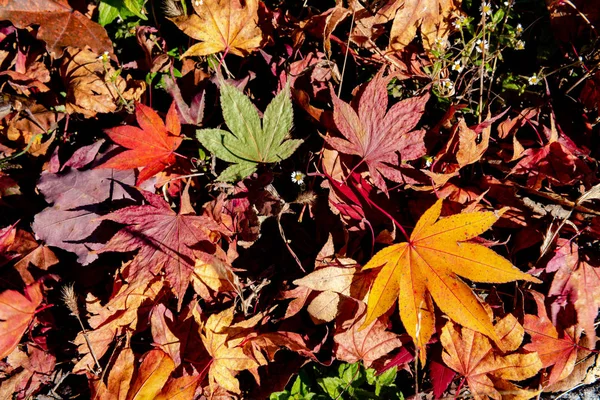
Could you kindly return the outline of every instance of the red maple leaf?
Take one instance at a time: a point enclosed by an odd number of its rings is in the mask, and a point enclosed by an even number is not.
[[[425,130],[413,131],[424,111],[425,106],[429,98],[429,94],[420,97],[408,98],[397,103],[387,110],[388,100],[387,85],[393,75],[383,76],[383,68],[367,85],[358,102],[358,112],[354,110],[350,104],[343,102],[332,92],[334,108],[333,113],[334,121],[338,129],[345,138],[326,137],[327,142],[337,150],[343,153],[360,156],[367,166],[374,184],[383,190],[388,191],[383,176],[395,182],[403,182],[403,174],[394,166],[398,166],[398,152],[402,161],[408,161],[416,159],[424,155],[426,151],[423,139]]]
[[[186,215],[175,213],[165,201],[159,196],[149,192],[143,192],[147,205],[126,207],[102,217],[102,220],[109,220],[127,225],[119,230],[100,252],[128,252],[139,250],[136,256],[128,266],[127,276],[131,283],[147,281],[162,271],[179,301],[177,308],[181,307],[182,300],[188,286],[196,259],[207,259],[206,248],[200,246],[202,242],[215,242],[213,232],[226,232],[214,220],[206,216]]]
[[[175,151],[179,146],[184,138],[180,136],[181,128],[174,102],[170,108],[165,119],[166,125],[152,108],[139,103],[136,106],[136,119],[140,127],[128,126],[120,126],[105,130],[112,141],[128,149],[122,153],[118,154],[99,166],[98,168],[109,168],[124,170],[141,167],[143,168],[135,185],[139,185],[145,181],[176,162]]]

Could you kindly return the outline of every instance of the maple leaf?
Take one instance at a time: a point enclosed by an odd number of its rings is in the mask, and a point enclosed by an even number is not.
[[[233,85],[221,82],[220,99],[224,120],[231,132],[218,129],[203,129],[197,131],[197,139],[218,158],[234,164],[221,173],[217,180],[228,181],[245,178],[255,171],[259,163],[273,163],[288,159],[303,141],[296,139],[288,139],[289,132],[292,126],[293,116],[292,104],[289,95],[288,86],[278,94],[266,108],[262,122],[262,128],[259,115],[251,101]]]
[[[540,148],[530,148],[524,151],[522,155],[523,157],[511,171],[516,175],[522,175],[527,177],[527,186],[532,189],[537,190],[541,188],[543,181],[547,179],[551,183],[558,186],[562,186],[572,184],[581,181],[584,177],[590,173],[589,167],[566,147],[558,141],[552,141]]]
[[[230,336],[227,328],[231,329],[231,323],[234,316],[232,307],[217,314],[211,314],[205,324],[204,331],[201,337],[206,349],[212,358],[209,369],[209,380],[211,392],[215,392],[219,386],[231,392],[240,394],[239,383],[235,377],[237,372],[259,367],[258,363],[254,358],[247,356],[242,347],[238,347],[239,341],[230,342]]]
[[[40,25],[36,38],[44,41],[49,52],[55,52],[58,59],[64,47],[70,46],[82,48],[89,45],[97,54],[106,51],[112,53],[112,43],[105,29],[71,7],[66,0],[4,0],[0,9],[0,20],[10,20],[12,24],[19,28],[25,28],[31,25]]]
[[[416,159],[426,154],[423,139],[425,130],[412,131],[421,118],[430,94],[400,101],[387,110],[388,101],[387,84],[394,75],[385,76],[383,67],[367,85],[358,103],[358,113],[349,104],[342,101],[332,91],[332,98],[334,107],[333,116],[335,124],[345,139],[326,136],[326,141],[334,148],[342,153],[360,156],[367,166],[374,184],[386,192],[387,188],[383,177],[401,183],[404,175],[394,166],[398,164],[398,152],[402,161],[408,161]]]
[[[557,268],[554,266],[557,260],[560,264],[552,282],[547,296],[557,296],[556,306],[566,307],[568,302],[574,306],[577,316],[577,322],[585,331],[587,336],[593,341],[595,337],[595,322],[600,306],[600,268],[597,261],[590,255],[584,253],[580,254],[577,244],[571,241],[560,239],[557,243],[562,246],[555,256],[548,264],[553,268]]]
[[[506,390],[519,398],[529,398],[537,395],[540,391],[529,391],[522,389],[508,381],[519,381],[533,377],[542,367],[542,363],[537,353],[526,353],[496,354],[488,338],[477,332],[464,327],[460,331],[454,323],[450,321],[442,328],[440,339],[444,349],[442,356],[444,362],[451,368],[466,378],[467,383],[474,398],[478,399],[491,398],[499,400],[504,399],[502,392]],[[523,338],[523,331],[513,315],[509,314],[496,325],[498,332],[496,336],[503,337],[503,333],[507,330],[515,333],[508,336],[511,350],[517,349]],[[515,330],[515,325],[521,328]],[[513,343],[518,343],[516,347]]]
[[[424,48],[428,50],[434,49],[436,44],[446,39],[452,30],[450,22],[453,13],[458,13],[462,0],[404,0],[403,7],[399,9],[395,16],[390,33],[390,45],[391,49],[398,51],[402,50],[412,42],[416,36],[419,27]]]
[[[395,244],[380,251],[365,265],[363,269],[381,268],[369,293],[367,316],[362,326],[366,326],[389,310],[398,297],[401,321],[418,348],[423,349],[434,331],[434,314],[432,296],[438,306],[449,318],[466,327],[486,335],[495,340],[496,335],[488,314],[470,288],[457,277],[463,277],[476,282],[504,283],[516,280],[524,280],[540,283],[538,279],[520,271],[507,260],[485,246],[467,241],[486,231],[500,218],[495,212],[473,212],[453,215],[437,221],[441,212],[443,199],[440,199],[422,215],[411,234],[409,242]],[[420,351],[423,362],[426,352]]]
[[[40,283],[35,283],[25,288],[25,296],[16,290],[6,290],[0,294],[0,359],[6,357],[18,344],[33,318],[37,307],[41,304],[43,297]]]
[[[198,247],[203,241],[212,243],[214,239],[213,232],[223,232],[222,228],[213,220],[207,216],[184,215],[175,213],[165,201],[159,196],[149,192],[143,192],[147,205],[126,207],[100,218],[104,220],[109,220],[127,225],[119,230],[99,253],[112,251],[121,252],[139,251],[128,267],[128,278],[139,282],[151,278],[163,270],[166,279],[171,286],[173,292],[178,298],[178,308],[180,308],[194,268],[196,259],[202,258],[205,253]]]
[[[338,327],[334,336],[336,359],[350,363],[354,363],[359,361],[363,362],[366,368],[369,368],[375,361],[391,352],[402,345],[402,341],[398,335],[392,332],[386,331],[386,324],[379,320],[375,320],[368,325],[365,329],[360,329],[364,322],[366,316],[363,305],[362,309],[358,312],[355,318],[345,321]]]
[[[122,170],[143,167],[138,177],[136,184],[138,185],[176,162],[175,151],[179,146],[184,138],[180,136],[181,128],[174,102],[170,107],[164,123],[153,109],[138,102],[136,106],[136,119],[140,127],[126,126],[121,126],[105,130],[106,134],[116,143],[128,149],[112,158],[96,168],[111,168]]]
[[[577,358],[579,337],[581,336],[582,329],[575,326],[569,327],[560,335],[556,328],[549,319],[546,312],[543,295],[535,291],[531,291],[537,305],[538,311],[538,316],[526,314],[524,320],[524,326],[525,330],[531,337],[531,342],[522,347],[526,350],[539,353],[543,368],[553,366],[552,370],[548,378],[547,385],[551,385],[569,376],[573,371]]]
[[[189,48],[181,57],[204,56],[220,52],[230,53],[240,56],[245,56],[260,47],[263,41],[263,34],[258,24],[258,0],[205,0],[192,2],[195,13],[190,16],[180,16],[169,19],[186,34],[200,42]]]

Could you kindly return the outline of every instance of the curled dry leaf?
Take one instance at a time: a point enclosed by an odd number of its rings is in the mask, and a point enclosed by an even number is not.
[[[460,12],[460,7],[463,0],[405,0],[402,7],[397,12],[394,19],[390,35],[390,49],[398,51],[402,50],[412,42],[416,36],[418,28],[420,28],[421,39],[426,50],[431,50],[435,48],[436,43],[444,43],[452,30],[451,19],[452,15]]]
[[[126,102],[139,101],[146,88],[145,82],[122,78],[111,65],[110,61],[87,49],[83,50],[72,48],[66,48],[60,71],[61,77],[67,89],[67,98],[66,109],[68,113],[80,113],[87,117],[93,117],[98,113],[109,113],[114,112]]]
[[[199,56],[205,56],[223,51],[225,54],[230,53],[240,56],[245,56],[260,47],[263,41],[263,33],[258,24],[258,0],[204,0],[192,2],[195,13],[189,16],[185,15],[178,16],[171,19],[179,29],[189,36],[200,41],[185,52],[182,57]]]

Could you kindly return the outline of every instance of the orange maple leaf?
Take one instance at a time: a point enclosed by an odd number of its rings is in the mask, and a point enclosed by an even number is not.
[[[497,221],[499,215],[493,212],[473,212],[454,215],[438,220],[443,203],[441,199],[424,213],[414,228],[409,241],[390,246],[377,253],[363,268],[368,269],[382,267],[375,279],[369,295],[367,313],[363,328],[390,309],[398,297],[401,318],[406,329],[418,348],[423,349],[434,331],[435,324],[432,297],[443,312],[457,323],[497,340],[490,318],[478,299],[459,276],[478,282],[504,283],[520,279],[540,283],[538,279],[520,271],[507,260],[485,246],[466,241],[486,231]],[[421,360],[425,362],[425,352],[421,351]]]
[[[578,350],[586,350],[580,347],[579,342],[582,332],[582,327],[572,326],[564,330],[563,334],[559,336],[559,332],[549,319],[545,308],[543,294],[534,291],[531,291],[538,308],[538,316],[526,314],[524,318],[524,326],[525,330],[531,337],[531,343],[525,344],[524,349],[530,351],[538,352],[544,369],[553,366],[548,378],[547,385],[551,385],[567,377],[573,372],[578,356]]]
[[[175,102],[171,106],[166,117],[165,124],[153,109],[138,102],[136,106],[136,119],[140,127],[128,126],[119,126],[105,131],[112,141],[128,149],[122,153],[118,154],[102,164],[97,168],[111,168],[119,170],[124,170],[141,167],[143,168],[137,179],[136,186],[175,163],[175,151],[179,146],[184,138],[180,136],[181,126],[176,113]]]
[[[185,15],[171,18],[172,22],[187,35],[200,41],[185,52],[182,57],[197,56],[205,56],[223,51],[240,56],[245,56],[260,47],[263,41],[263,34],[258,24],[258,10],[259,4],[258,0],[206,0],[192,2],[195,13],[189,16]]]
[[[5,357],[10,354],[18,344],[33,318],[37,307],[41,304],[43,297],[41,290],[41,285],[39,282],[26,286],[24,295],[14,290],[6,290],[0,294],[0,359]]]
[[[502,395],[510,393],[514,398],[523,399],[531,398],[540,392],[532,391],[520,388],[509,381],[519,381],[533,377],[543,367],[538,353],[523,353],[499,354],[492,346],[488,338],[479,333],[467,328],[460,329],[450,321],[442,328],[440,339],[444,349],[442,357],[445,364],[463,376],[466,380],[474,399],[482,399],[489,398],[498,399],[507,398]],[[508,351],[513,351],[519,348],[522,341],[524,332],[523,328],[511,313],[496,324],[496,336],[501,338],[498,343]]]

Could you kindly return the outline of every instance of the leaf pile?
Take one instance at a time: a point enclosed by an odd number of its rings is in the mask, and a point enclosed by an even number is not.
[[[597,381],[600,295],[599,58],[600,9],[589,2],[462,2],[458,0],[299,1],[205,0],[152,2],[145,0],[6,0],[0,4],[0,337],[0,399],[87,398],[111,400],[441,398],[530,399]]]

